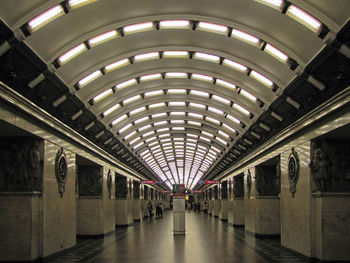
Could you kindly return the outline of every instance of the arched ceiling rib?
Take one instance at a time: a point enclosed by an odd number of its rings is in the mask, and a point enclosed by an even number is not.
[[[74,6],[74,2],[84,4],[84,0],[20,1],[16,0],[4,2],[0,15],[17,37],[32,49],[49,68],[49,72],[66,85],[69,91],[51,102],[54,108],[66,107],[72,96],[83,105],[71,110],[68,117],[79,124],[91,136],[113,150],[125,160],[145,171],[139,163],[144,164],[169,186],[176,182],[182,182],[192,189],[203,178],[217,174],[231,164],[251,146],[259,143],[263,133],[268,133],[272,128],[261,119],[274,119],[270,123],[277,127],[287,118],[275,111],[276,105],[285,104],[284,108],[300,109],[301,105],[285,92],[304,72],[310,62],[329,43],[348,20],[349,0],[337,0],[337,6],[329,2],[312,0],[304,1],[224,0],[214,6],[210,0],[200,1],[146,1],[135,4],[130,1],[97,0],[82,6]],[[55,7],[57,17],[39,29],[31,27],[39,15]],[[313,16],[308,18],[314,25],[303,25],[294,17],[296,12]],[[149,28],[135,32],[127,32],[131,25],[139,25],[146,22]],[[164,21],[182,20],[182,25],[175,28],[166,27]],[[180,57],[166,56],[169,51],[187,51]],[[318,92],[323,90],[323,84],[311,79]],[[98,44],[94,43],[96,37],[111,36]],[[124,61],[114,70],[109,70],[111,63]],[[145,75],[158,74],[158,78],[145,81]],[[181,77],[170,79],[168,73],[182,73]],[[95,116],[93,120],[84,117],[87,112]],[[29,86],[34,86],[44,78],[40,77]],[[77,52],[76,56],[65,60],[70,53]],[[147,53],[152,59],[138,59]],[[164,103],[164,107],[154,107],[160,103]],[[202,107],[191,107],[195,103]]]

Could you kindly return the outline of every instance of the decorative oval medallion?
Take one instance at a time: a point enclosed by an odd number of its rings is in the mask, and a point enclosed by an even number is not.
[[[63,150],[63,148],[62,148],[57,152],[55,162],[55,173],[58,185],[59,192],[61,197],[63,197],[63,193],[65,192],[65,185],[67,177],[68,164],[66,156]]]
[[[290,191],[292,195],[292,197],[294,197],[296,190],[296,186],[298,181],[300,168],[300,164],[297,152],[292,147],[292,152],[289,157],[288,162],[288,176],[290,187]]]

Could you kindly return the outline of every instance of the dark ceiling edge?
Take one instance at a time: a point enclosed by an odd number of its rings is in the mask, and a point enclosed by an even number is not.
[[[144,178],[134,171],[126,169],[120,165],[115,158],[93,143],[45,111],[40,108],[18,93],[0,82],[0,99],[2,103],[2,106],[6,106],[7,109],[16,114],[31,120],[37,125],[51,132],[55,135],[65,140],[71,144],[83,149],[93,155],[114,166],[128,174],[137,177],[142,181]],[[76,138],[69,136],[73,134]]]

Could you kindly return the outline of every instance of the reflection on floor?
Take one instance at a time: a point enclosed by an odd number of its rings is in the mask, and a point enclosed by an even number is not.
[[[279,245],[279,240],[273,239],[258,239],[251,235],[246,233],[243,228],[234,228],[216,218],[200,213],[196,213],[190,211],[186,213],[186,235],[182,236],[174,236],[172,232],[172,211],[166,211],[163,219],[147,220],[128,228],[117,229],[116,233],[100,239],[89,239],[79,240],[77,246],[66,253],[46,259],[45,262],[55,263],[56,262],[74,263],[79,262],[104,263],[127,262],[144,263],[150,262],[155,263],[176,263],[195,263],[228,262],[232,263],[236,262],[243,263],[247,262],[251,263],[270,262],[308,262],[302,258]]]

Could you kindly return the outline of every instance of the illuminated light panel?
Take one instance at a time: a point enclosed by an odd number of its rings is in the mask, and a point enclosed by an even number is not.
[[[138,141],[142,139],[139,137],[136,138],[129,142],[129,145],[131,145],[137,142]]]
[[[160,73],[156,73],[158,74],[153,74],[142,76],[140,78],[141,81],[149,81],[159,79],[163,78],[162,77]]]
[[[142,98],[141,95],[138,95],[131,97],[127,99],[123,100],[123,105],[125,105],[136,101],[141,99]]]
[[[149,109],[154,109],[162,107],[165,107],[166,106],[165,103],[155,103],[157,104],[153,104],[149,105]]]
[[[152,119],[163,117],[166,117],[167,115],[167,113],[163,112],[164,113],[160,113],[151,115]]]
[[[157,52],[151,52],[149,53],[148,53],[137,55],[134,57],[134,61],[136,62],[147,61],[145,60],[159,59],[159,53]]]
[[[133,125],[130,123],[128,124],[119,130],[118,133],[121,134],[132,127]]]
[[[255,0],[255,1],[268,6],[276,9],[279,10],[281,9],[283,4],[283,0]]]
[[[107,32],[99,35],[88,40],[89,46],[92,47],[101,44],[110,40],[117,37],[118,35],[117,31],[116,30],[112,30],[112,31]]]
[[[80,8],[81,7],[92,3],[97,1],[99,0],[69,0],[68,3],[69,8],[74,9]]]
[[[282,52],[278,49],[271,45],[267,43],[264,49],[265,52],[277,59],[283,63],[287,62],[288,58],[288,56],[284,53]]]
[[[210,133],[203,131],[201,131],[201,135],[202,134],[209,137],[214,137],[214,135]]]
[[[231,120],[231,121],[236,123],[239,124],[240,122],[238,119],[228,114],[226,117],[227,119]]]
[[[169,72],[165,74],[165,78],[187,78],[187,73],[181,72]]]
[[[134,121],[135,124],[138,124],[147,120],[149,120],[149,119],[148,115],[147,117],[144,117]]]
[[[204,119],[215,124],[219,125],[220,123],[221,122],[215,119],[210,117],[207,117]]]
[[[170,120],[171,124],[184,124],[184,120],[171,120],[171,122]]]
[[[159,26],[160,29],[187,29],[191,28],[191,25],[189,20],[162,20],[164,21],[160,21]]]
[[[168,89],[167,94],[185,94],[187,93],[186,89]]]
[[[272,87],[274,83],[269,79],[261,74],[253,70],[252,72],[251,70],[250,76],[261,83],[268,87]]]
[[[187,121],[187,124],[197,126],[201,126],[201,123],[193,121]]]
[[[138,129],[139,132],[142,132],[148,129],[152,128],[152,126],[151,125],[147,125],[145,126],[144,126]]]
[[[251,94],[246,91],[242,89],[241,88],[240,94],[244,96],[250,100],[255,101],[257,100],[257,98]]]
[[[223,128],[227,128],[226,129],[231,131],[232,132],[236,134],[236,130],[229,126],[225,124],[223,124]]]
[[[219,129],[218,134],[219,134],[223,136],[228,139],[229,137],[229,135],[225,133],[220,130]]]
[[[183,131],[186,129],[183,127],[172,127],[172,131]]]
[[[191,90],[190,93],[190,95],[194,95],[204,97],[209,98],[209,93],[196,90]]]
[[[121,107],[120,104],[117,104],[115,105],[103,112],[103,115],[104,117],[108,115],[114,111],[120,108]]]
[[[150,155],[149,150],[146,150],[140,153],[140,157],[142,157],[144,159],[148,157]]]
[[[224,140],[219,137],[215,137],[215,139],[226,146],[227,146],[228,143]],[[208,154],[209,156],[211,155],[209,154]]]
[[[117,85],[116,84],[116,89],[120,90],[133,85],[137,84],[137,83],[136,79],[132,79],[128,80]]]
[[[93,102],[96,103],[100,101],[113,93],[113,90],[111,89],[109,89],[105,91],[93,98]]]
[[[140,143],[134,146],[133,149],[134,150],[140,147],[144,144],[144,142],[140,142]]]
[[[112,122],[112,126],[113,126],[128,118],[129,117],[125,114],[121,116],[116,119]]]
[[[217,152],[220,153],[222,153],[220,152],[222,151],[217,148],[213,146],[211,146],[211,150],[212,149]]]
[[[228,30],[228,27],[223,25],[221,25],[205,22],[199,22],[198,27],[199,30],[207,31],[222,34],[227,34]]]
[[[185,112],[170,112],[170,115],[173,116],[185,116]]]
[[[28,23],[29,29],[32,32],[34,32],[38,30],[54,20],[61,16],[65,14],[63,7],[60,4],[49,9],[43,13],[29,21]]]
[[[200,135],[199,139],[209,142],[211,141],[211,140],[205,137],[201,136]],[[198,154],[198,153],[197,152],[197,154]]]
[[[78,86],[81,88],[87,85],[92,82],[98,78],[102,76],[102,72],[99,70],[96,71],[90,74],[84,78],[82,79],[78,82]]]
[[[290,5],[287,10],[286,15],[290,17],[296,21],[300,23],[312,31],[316,33],[318,33],[321,28],[322,24],[321,22],[303,10],[294,5]]]
[[[224,114],[224,112],[220,110],[213,107],[208,107],[208,111],[210,111],[217,114],[222,115]]]
[[[222,97],[215,95],[213,95],[212,98],[213,99],[224,104],[229,105],[231,104],[231,101]]]
[[[135,115],[146,110],[146,107],[141,107],[139,108],[134,110],[130,112],[130,115]]]
[[[160,122],[156,122],[155,121],[154,126],[166,125],[167,123],[167,121],[161,121]]]
[[[250,112],[243,107],[235,103],[233,104],[233,108],[234,108],[238,110],[246,115],[250,115]]]
[[[231,37],[235,37],[236,38],[244,41],[254,45],[258,45],[260,41],[259,38],[256,37],[249,34],[236,29],[232,29],[232,32]]]
[[[150,136],[154,134],[154,131],[149,131],[151,132],[148,132],[142,135],[142,139],[143,138]]]
[[[213,78],[212,77],[200,74],[192,74],[191,78],[194,79],[208,82],[212,82],[213,80]]]
[[[194,108],[201,109],[205,110],[206,108],[206,106],[202,104],[193,103],[189,103],[189,106]]]
[[[144,141],[147,143],[152,142],[150,141],[156,140],[156,137],[152,137]],[[153,143],[157,143],[159,142],[155,142]],[[150,145],[151,147],[151,144]]]
[[[154,27],[152,22],[146,22],[142,23],[130,25],[123,27],[123,30],[126,35],[129,34],[141,32],[146,31],[153,30]]]
[[[220,86],[234,90],[236,89],[236,86],[233,84],[229,82],[219,79],[217,79],[215,84],[216,84]]]
[[[164,94],[163,90],[157,90],[155,91],[147,92],[144,94],[145,98],[151,97],[154,96],[164,95]]]
[[[130,64],[129,60],[127,59],[122,59],[122,60],[114,62],[114,63],[108,65],[104,67],[105,72],[110,72],[117,69],[125,66]]]
[[[235,70],[237,70],[241,72],[247,72],[247,67],[243,65],[228,59],[224,59],[223,61],[223,65],[224,65],[231,68]]]
[[[189,58],[189,52],[187,51],[164,51],[163,54],[163,58]]]
[[[203,60],[216,63],[219,63],[220,59],[220,57],[213,55],[199,52],[195,52],[194,57],[196,59]]]
[[[186,103],[184,102],[170,102],[167,104],[171,107],[175,106],[176,107],[180,106],[185,107],[186,105]]]
[[[85,44],[83,43],[75,47],[70,50],[62,55],[58,58],[59,64],[62,65],[66,63],[75,57],[87,50],[87,48]]]
[[[160,129],[157,129],[157,133],[159,133],[169,131],[169,128],[164,128]]]
[[[188,113],[188,116],[194,118],[203,119],[203,115],[195,113]]]

